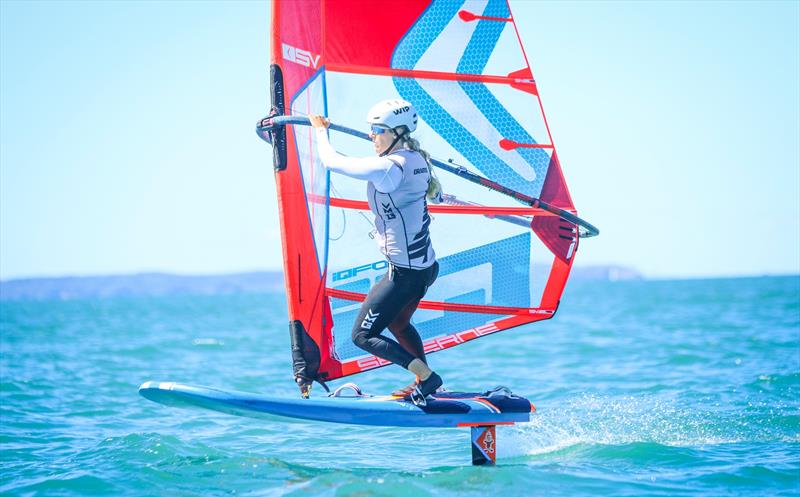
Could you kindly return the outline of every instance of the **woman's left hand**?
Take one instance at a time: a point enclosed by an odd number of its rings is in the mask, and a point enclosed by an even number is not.
[[[330,121],[326,118],[320,115],[309,115],[309,119],[312,127],[316,129],[324,129],[329,127]]]

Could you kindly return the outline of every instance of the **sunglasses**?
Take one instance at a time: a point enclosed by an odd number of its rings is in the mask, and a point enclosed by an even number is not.
[[[372,134],[379,135],[384,133],[389,129],[385,127],[380,125],[374,124],[370,127]]]

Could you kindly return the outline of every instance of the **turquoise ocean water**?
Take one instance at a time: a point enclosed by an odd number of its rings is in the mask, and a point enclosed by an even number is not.
[[[503,384],[533,400],[538,409],[531,423],[498,428],[498,466],[471,467],[468,430],[376,428],[318,423],[253,420],[204,411],[170,408],[141,399],[136,388],[145,380],[174,381],[289,396],[297,395],[291,377],[285,300],[282,294],[193,296],[57,301],[4,301],[0,303],[0,495],[328,496],[407,495],[411,496],[618,495],[800,495],[800,276],[717,280],[615,282],[575,282],[566,291],[558,315],[551,321],[485,338],[429,358],[451,390],[484,389]],[[407,382],[407,374],[391,366],[351,378],[369,392],[382,393]]]

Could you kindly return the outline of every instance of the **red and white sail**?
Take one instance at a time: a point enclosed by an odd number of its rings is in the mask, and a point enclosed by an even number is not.
[[[470,172],[570,212],[575,212],[549,131],[536,85],[506,0],[433,1],[277,0],[273,2],[271,88],[275,112],[285,115],[325,114],[338,124],[366,131],[365,112],[378,100],[401,97],[415,104],[420,120],[415,136],[432,156],[458,164]],[[447,196],[446,203],[432,207],[431,237],[440,265],[440,275],[413,318],[428,352],[443,350],[491,333],[553,317],[573,263],[579,239],[575,225],[540,209],[523,206],[511,198],[440,170],[438,175]],[[274,135],[274,155],[283,242],[284,265],[296,374],[325,382],[386,364],[358,348],[350,340],[351,328],[363,297],[386,271],[387,263],[370,237],[372,216],[365,203],[365,183],[328,173],[319,162],[311,127],[287,125]],[[333,146],[347,155],[365,156],[374,153],[371,144],[348,134],[330,133]]]

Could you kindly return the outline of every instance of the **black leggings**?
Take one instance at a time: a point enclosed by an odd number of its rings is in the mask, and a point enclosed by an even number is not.
[[[392,362],[407,369],[410,362],[416,358],[425,361],[425,356],[422,341],[416,329],[411,325],[410,320],[420,301],[438,275],[439,268],[438,261],[428,268],[421,270],[401,268],[391,265],[388,272],[377,284],[372,287],[362,305],[352,330],[352,341],[360,348],[376,356]],[[380,334],[387,326],[397,342]]]

